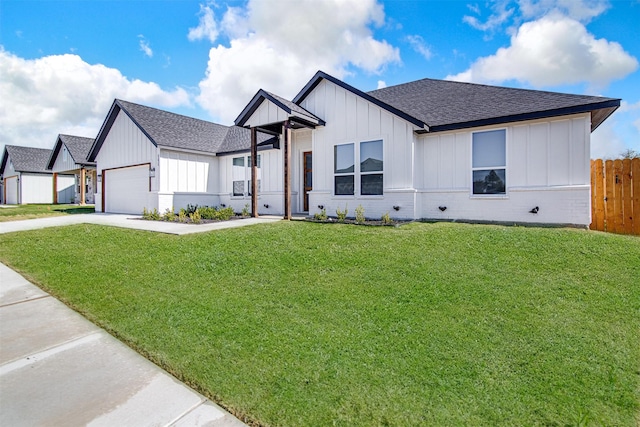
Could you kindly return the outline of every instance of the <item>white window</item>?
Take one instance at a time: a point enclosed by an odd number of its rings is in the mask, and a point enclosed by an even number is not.
[[[472,163],[473,195],[495,195],[506,194],[506,130],[493,130],[495,131],[477,132],[472,134]]]
[[[356,183],[359,183],[358,193],[365,196],[372,195],[383,195],[383,140],[375,140],[362,142],[357,145],[352,143],[339,145],[334,146],[334,195],[356,195]],[[360,159],[357,171],[355,166],[356,148]]]
[[[251,156],[245,157],[234,157],[232,160],[232,195],[236,197],[251,196]],[[261,155],[257,155],[258,179],[258,191],[260,191],[261,179]]]

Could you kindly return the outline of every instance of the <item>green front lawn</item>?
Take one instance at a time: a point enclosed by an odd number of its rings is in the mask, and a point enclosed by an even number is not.
[[[578,230],[451,224],[411,224],[397,228],[283,222],[181,237],[86,225],[0,235],[0,260],[13,267],[181,379],[241,417],[263,425],[307,426],[342,425],[546,425],[638,425],[640,409],[640,242],[639,238]]]
[[[27,205],[21,205],[2,207],[0,209],[0,222],[39,218],[53,216],[57,216],[69,214],[94,213],[94,205],[87,206],[54,204],[29,204]]]

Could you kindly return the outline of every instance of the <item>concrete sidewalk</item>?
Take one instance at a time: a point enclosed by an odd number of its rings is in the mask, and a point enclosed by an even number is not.
[[[0,426],[64,425],[69,426],[207,426],[216,427],[245,426],[241,422],[204,397],[189,388],[48,294],[31,284],[14,271],[0,263]]]
[[[79,214],[4,222],[0,222],[0,234],[21,231],[85,223],[119,227],[179,235],[208,232],[215,230],[240,227],[257,224],[280,221],[281,217],[270,217],[248,218],[204,224],[186,224],[173,222],[140,220],[142,216],[136,215],[97,213],[91,214]]]

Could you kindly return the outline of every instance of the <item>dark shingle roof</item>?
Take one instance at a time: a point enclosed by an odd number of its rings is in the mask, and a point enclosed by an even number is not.
[[[290,118],[312,126],[319,125],[325,125],[324,121],[297,104],[284,98],[267,91],[260,89],[234,121],[235,124],[239,126],[244,126],[253,113],[257,110],[264,100],[268,100],[277,106],[290,116]]]
[[[426,123],[432,131],[474,126],[485,124],[506,122],[529,118],[542,117],[591,111],[595,109],[618,107],[620,99],[511,88],[431,79],[423,79],[416,81],[367,92],[369,95],[410,115]],[[594,130],[606,117],[593,125]]]
[[[251,146],[251,132],[249,129],[237,126],[230,126],[228,131],[218,151],[219,154],[231,153],[250,150]],[[267,145],[275,143],[278,137],[269,135],[261,132],[257,133],[258,144]]]
[[[152,141],[156,145],[213,153],[216,153],[223,140],[229,127],[217,124],[133,103],[121,100],[115,100],[121,107],[142,129]]]
[[[90,138],[68,135],[60,134],[59,139],[65,144],[75,163],[82,164],[86,164],[90,149],[94,142],[94,138]]]
[[[3,157],[1,169],[4,173],[4,169],[9,156],[15,170],[21,172],[52,173],[46,169],[46,167],[52,150],[38,148],[7,145],[5,148],[5,153]]]

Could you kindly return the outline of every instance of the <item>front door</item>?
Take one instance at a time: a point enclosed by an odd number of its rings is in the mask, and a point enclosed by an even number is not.
[[[312,189],[312,152],[303,152],[303,172],[304,188],[303,209],[306,213],[309,211],[309,193]]]

